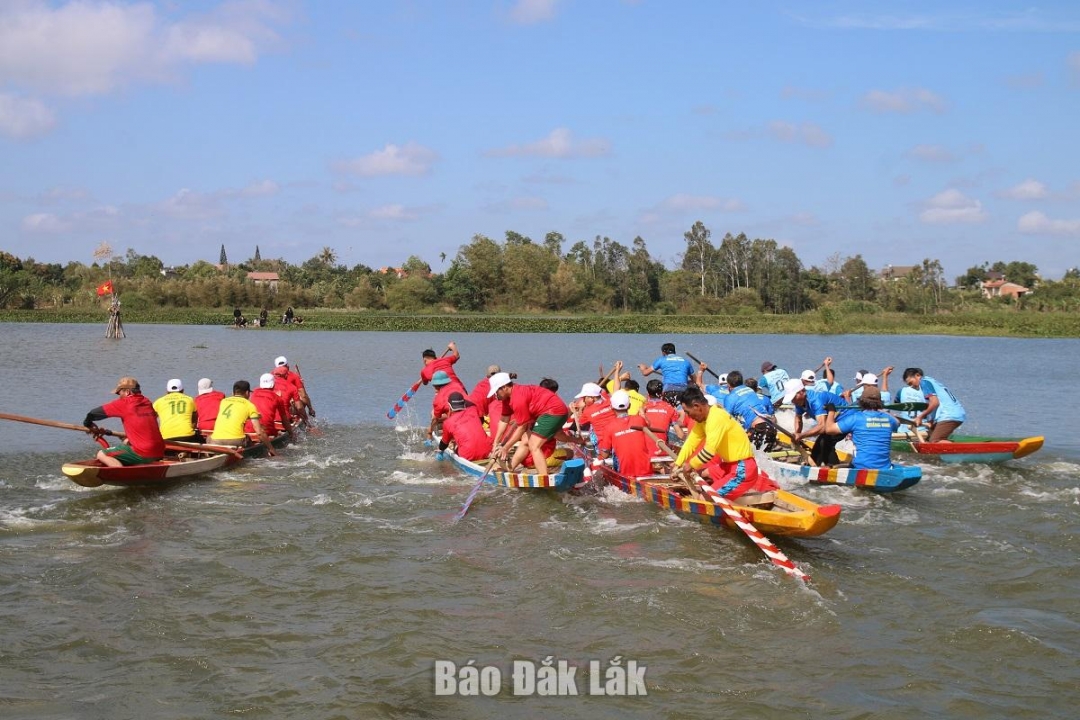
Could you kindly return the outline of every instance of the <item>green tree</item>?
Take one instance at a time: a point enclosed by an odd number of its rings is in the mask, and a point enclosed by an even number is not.
[[[700,287],[700,294],[703,298],[706,293],[706,280],[713,265],[715,250],[709,239],[711,232],[701,221],[697,221],[684,235],[687,246],[683,256],[682,269],[692,273],[699,279]]]
[[[224,244],[222,244],[220,251],[219,264],[224,267],[228,265],[228,261]]]

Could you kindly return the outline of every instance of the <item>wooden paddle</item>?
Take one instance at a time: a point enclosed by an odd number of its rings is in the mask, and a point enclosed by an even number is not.
[[[694,499],[702,501],[708,501],[705,497],[686,474],[682,472],[680,468],[676,468],[673,472],[673,476],[678,477],[686,486]],[[668,445],[647,427],[642,429],[673,462],[676,460],[677,456]]]
[[[26,423],[93,434],[92,430],[86,426],[4,413],[0,413],[0,419]],[[236,447],[174,441],[165,441],[166,448],[179,451],[202,450],[211,452],[228,453],[243,457],[242,452]],[[103,428],[99,428],[101,435],[113,436],[123,440],[128,436],[122,432],[118,432]]]
[[[893,415],[893,417],[903,424],[911,426],[913,432],[918,442],[923,443],[927,442],[927,439],[920,429],[919,424],[912,420],[899,416]]]
[[[497,458],[493,457],[489,461],[485,470],[476,484],[472,489],[461,509],[455,516],[454,522],[461,520],[466,514],[477,493],[496,464]]]
[[[702,361],[689,352],[684,353],[692,360],[700,365],[705,365]],[[706,364],[705,371],[709,373],[719,380],[719,375],[709,367]]]
[[[305,401],[310,415],[306,420],[308,429],[313,435],[323,435],[322,431],[316,427],[313,420],[316,414],[310,400],[310,396],[307,392],[298,362],[293,364],[298,377],[300,380],[304,395],[301,401]]]
[[[882,410],[888,410],[902,412],[919,412],[924,410],[928,407],[928,403],[924,402],[901,402],[899,403],[886,404],[882,406]],[[844,405],[837,406],[837,410],[854,409],[861,409],[860,405]]]
[[[697,473],[691,473],[692,480],[680,469],[676,469],[674,474],[682,478],[696,498],[717,505],[732,522],[750,538],[769,559],[788,574],[804,582],[810,582],[810,577],[800,569],[747,519],[729,500],[720,495]],[[658,446],[675,461],[676,457],[668,446],[646,427],[644,430],[656,441]],[[707,497],[702,497],[701,492],[704,492]],[[696,484],[698,491],[693,490]]]

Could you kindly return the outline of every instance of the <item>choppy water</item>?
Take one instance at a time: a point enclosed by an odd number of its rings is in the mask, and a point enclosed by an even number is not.
[[[884,497],[837,487],[800,488],[808,497],[845,506],[840,524],[825,537],[777,543],[815,579],[810,591],[778,571],[738,534],[700,526],[618,493],[571,499],[485,489],[461,523],[451,521],[473,482],[432,461],[420,438],[432,391],[423,388],[396,423],[384,414],[416,377],[422,348],[441,350],[450,337],[415,334],[295,332],[133,325],[124,341],[105,341],[99,327],[7,325],[0,367],[6,380],[0,410],[75,423],[104,400],[120,375],[136,375],[152,398],[176,375],[190,387],[204,374],[226,389],[235,378],[257,379],[278,353],[300,363],[324,431],[268,459],[200,480],[152,490],[79,488],[59,474],[62,461],[92,454],[94,446],[79,433],[8,423],[0,424],[0,718],[413,718],[659,717],[1022,718],[1073,717],[1080,694],[1080,571],[1080,439],[1058,412],[1059,387],[1016,384],[1050,356],[1059,377],[1079,375],[1080,341],[851,337],[683,336],[674,341],[716,367],[756,369],[765,358],[798,372],[833,354],[843,380],[859,367],[920,365],[947,383],[968,407],[970,433],[1048,436],[1047,447],[1031,458],[998,466],[925,466],[923,482],[908,492]],[[461,375],[471,383],[493,361],[531,381],[552,374],[568,389],[591,378],[600,361],[652,362],[664,338],[653,336],[543,336],[459,335]],[[510,664],[549,656],[578,667],[576,697],[514,697]],[[502,668],[502,691],[494,697],[436,697],[433,667],[437,659]],[[646,697],[589,697],[589,662],[619,657],[645,666]]]

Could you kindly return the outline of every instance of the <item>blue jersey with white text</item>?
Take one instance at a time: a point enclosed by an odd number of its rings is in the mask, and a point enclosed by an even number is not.
[[[686,389],[687,385],[694,375],[694,370],[690,361],[676,354],[661,356],[653,363],[652,368],[661,373],[665,392],[669,391]]]
[[[758,413],[766,415],[773,415],[772,402],[745,385],[740,385],[729,392],[723,399],[723,407],[733,417],[742,424],[743,428],[749,430],[754,422],[758,417]]]
[[[937,395],[940,406],[932,413],[931,417],[935,422],[948,421],[964,422],[966,418],[966,411],[958,400],[945,385],[932,378],[924,376],[920,384],[920,390],[927,399],[932,395]]]
[[[784,370],[780,368],[774,368],[760,377],[759,382],[759,388],[764,394],[768,395],[774,404],[782,401],[784,393],[783,387],[785,382],[789,379],[788,373]]]
[[[899,391],[898,398],[898,402],[906,403],[911,402],[917,402],[919,403],[926,402],[926,399],[922,392],[918,389],[905,386]],[[914,418],[918,411],[911,411],[907,413],[907,417]]]
[[[876,411],[847,412],[842,419],[837,419],[837,427],[846,434],[850,433],[856,451],[852,464],[855,469],[886,469],[892,467],[890,451],[892,433],[899,427],[899,421],[887,413]]]
[[[825,405],[831,403],[837,407],[836,420],[852,411],[838,409],[846,403],[843,398],[833,393],[823,392],[811,389],[805,391],[806,399],[806,406],[796,406],[795,411],[796,415],[809,415],[814,418],[828,414]]]

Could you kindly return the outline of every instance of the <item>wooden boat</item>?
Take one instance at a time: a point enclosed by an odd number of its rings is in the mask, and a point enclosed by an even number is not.
[[[733,503],[740,513],[764,534],[794,537],[811,537],[824,534],[835,526],[840,518],[841,505],[820,505],[790,492],[779,489],[755,496],[753,505]],[[652,476],[633,478],[621,475],[611,467],[604,465],[594,470],[608,483],[627,493],[668,509],[683,517],[700,522],[735,527],[719,506],[711,502],[693,499],[685,494],[687,490],[682,483],[674,483],[666,476]]]
[[[921,479],[922,471],[919,466],[894,464],[892,468],[881,470],[869,470],[850,468],[815,467],[797,462],[798,454],[792,451],[781,451],[776,453],[769,453],[779,476],[804,480],[817,484],[829,484],[853,486],[879,493],[886,493],[898,491],[914,486]]]
[[[189,479],[234,464],[241,459],[237,454],[196,450],[171,452],[161,461],[146,464],[116,467],[106,466],[94,459],[66,463],[62,467],[62,472],[77,484],[86,487],[97,487],[102,485],[127,486],[140,486],[171,483],[181,479]]]
[[[544,489],[559,492],[566,492],[584,481],[585,461],[579,458],[570,458],[561,463],[559,468],[549,468],[549,475],[543,475],[527,472],[516,472],[494,469],[486,475],[484,482],[503,487],[521,489]],[[485,474],[486,464],[481,464],[465,459],[448,449],[445,453],[446,458],[450,460],[461,470],[474,477],[479,478]]]
[[[892,449],[901,452],[913,452],[919,455],[936,457],[946,463],[995,463],[1025,457],[1041,449],[1044,443],[1044,437],[1038,436],[1019,439],[1007,439],[973,436],[953,435],[948,442],[920,442],[912,435],[904,433],[895,433],[892,442]]]

